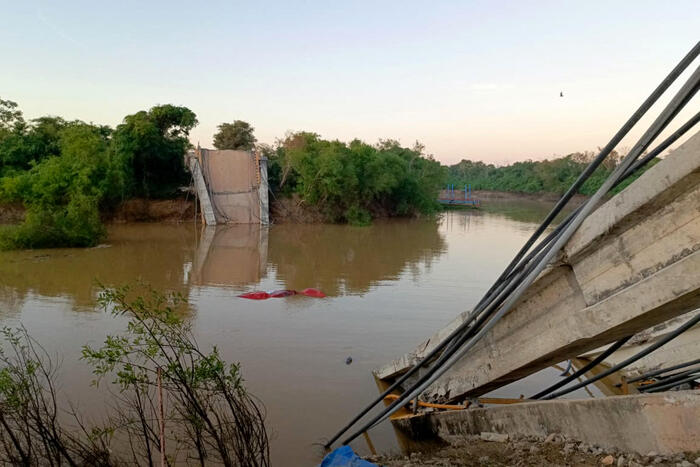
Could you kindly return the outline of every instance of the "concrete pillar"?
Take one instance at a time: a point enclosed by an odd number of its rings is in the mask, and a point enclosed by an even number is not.
[[[260,212],[259,218],[262,225],[269,225],[269,206],[268,191],[269,187],[268,183],[267,162],[268,161],[266,157],[261,157],[259,160],[260,182],[259,186]]]

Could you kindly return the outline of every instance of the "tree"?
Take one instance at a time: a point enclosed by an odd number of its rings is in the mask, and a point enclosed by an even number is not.
[[[170,105],[152,107],[149,111],[141,111],[125,117],[124,122],[117,127],[113,134],[111,148],[126,176],[126,180],[124,197],[133,195],[150,198],[167,197],[173,195],[179,186],[186,184],[188,179],[184,164],[184,155],[190,144],[188,139],[189,131],[198,123],[194,112],[187,108]]]
[[[214,136],[214,146],[218,149],[232,149],[249,150],[253,149],[256,139],[253,133],[255,129],[248,123],[241,120],[236,120],[232,123],[223,123],[218,126],[218,131]]]
[[[9,227],[0,232],[0,248],[84,247],[96,245],[105,233],[100,218],[99,207],[106,199],[115,197],[114,193],[118,191],[118,179],[113,172],[114,168],[108,152],[109,143],[103,128],[80,122],[72,122],[59,131],[57,155],[48,155],[28,170],[0,179],[0,200],[11,201],[21,201],[27,209],[24,222],[20,225]]]
[[[20,126],[24,125],[24,121],[22,111],[18,109],[18,104],[12,101],[0,99],[0,131],[10,131]]]

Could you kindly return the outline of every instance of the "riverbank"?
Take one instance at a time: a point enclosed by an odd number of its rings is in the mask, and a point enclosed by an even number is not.
[[[135,198],[123,202],[113,209],[100,213],[101,221],[108,223],[155,222],[175,223],[193,221],[195,214],[195,205],[193,200],[182,198],[156,200],[139,198]],[[24,220],[26,209],[21,203],[6,203],[0,205],[0,224],[19,224]]]
[[[123,202],[110,211],[101,213],[102,221],[108,223],[150,222],[180,223],[192,221],[195,217],[195,206],[193,198],[159,199],[134,198]],[[276,224],[320,224],[325,223],[324,213],[317,207],[307,205],[296,195],[289,197],[271,198],[270,203],[270,221]],[[479,190],[473,192],[473,196],[481,201],[481,207],[486,210],[509,211],[509,202],[542,207],[547,204],[554,204],[560,196],[553,193],[525,193]],[[16,224],[24,221],[25,209],[21,203],[0,203],[0,224]],[[571,201],[571,207],[575,208],[588,198],[583,195],[575,195]],[[389,218],[389,213],[378,209],[371,213],[374,218]],[[541,214],[540,209],[526,220],[536,220]]]
[[[493,433],[482,433],[481,435],[466,437],[448,447],[439,448],[433,451],[414,452],[409,455],[383,455],[366,457],[368,461],[387,467],[456,466],[524,466],[557,465],[635,467],[653,465],[675,467],[687,467],[700,466],[700,453],[683,453],[672,455],[660,455],[654,452],[643,455],[621,452],[590,445],[566,438],[561,435],[553,434],[546,438],[532,437],[509,438],[505,435],[500,435]]]
[[[561,194],[546,192],[532,193],[484,190],[474,190],[472,196],[483,203],[488,202],[529,201],[554,203],[561,198]],[[572,207],[576,207],[584,203],[589,197],[581,194],[575,194],[570,201]]]

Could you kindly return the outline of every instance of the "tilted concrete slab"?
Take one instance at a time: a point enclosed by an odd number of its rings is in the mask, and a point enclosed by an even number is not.
[[[700,450],[700,391],[679,391],[654,394],[619,396],[585,400],[561,400],[534,402],[434,413],[395,419],[391,422],[401,433],[410,439],[425,440],[436,436],[450,443],[467,435],[477,435],[482,432],[494,432],[512,435],[535,436],[545,436],[555,433],[590,444],[638,453],[644,455],[652,451],[662,454],[668,454]]]
[[[198,198],[204,221],[206,225],[211,226],[216,225],[216,220],[209,194],[199,161],[193,152],[187,155],[187,165],[193,176],[195,188]]]
[[[630,186],[601,206],[588,217],[565,247],[561,255],[536,281],[513,308],[476,346],[425,392],[424,399],[449,401],[483,394],[568,358],[572,358],[700,307],[700,132],[649,170]],[[446,329],[439,332],[411,353],[376,371],[377,378],[390,381],[424,355],[466,317],[464,312]]]

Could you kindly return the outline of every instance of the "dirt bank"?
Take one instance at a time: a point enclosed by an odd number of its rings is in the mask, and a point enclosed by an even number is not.
[[[0,224],[13,224],[23,222],[25,214],[25,209],[21,203],[4,203],[0,205]]]
[[[700,453],[683,453],[671,456],[659,455],[653,452],[643,455],[612,451],[566,439],[560,435],[552,434],[545,439],[533,437],[509,439],[504,435],[482,433],[481,436],[471,436],[460,439],[452,445],[429,452],[415,452],[407,456],[371,456],[366,459],[377,464],[390,467],[449,466],[540,466],[544,465],[555,466],[602,466],[637,467],[650,465],[661,466],[695,467],[700,465]],[[498,441],[487,441],[481,438],[498,439]]]
[[[123,223],[132,222],[180,222],[193,221],[195,213],[195,205],[192,199],[177,198],[179,199],[154,200],[144,199],[131,199],[123,202],[112,211],[103,214],[103,220],[106,222]]]
[[[111,210],[101,214],[103,222],[125,223],[130,222],[179,222],[192,221],[194,217],[194,203],[192,199],[179,198],[175,199],[159,200],[137,199],[127,200]],[[20,203],[2,203],[0,207],[0,224],[15,224],[20,223],[24,220],[26,208]]]
[[[323,223],[325,218],[319,209],[315,207],[306,205],[295,193],[292,197],[288,197],[270,198],[270,221],[275,224],[288,223],[300,223],[304,224],[315,223]]]

